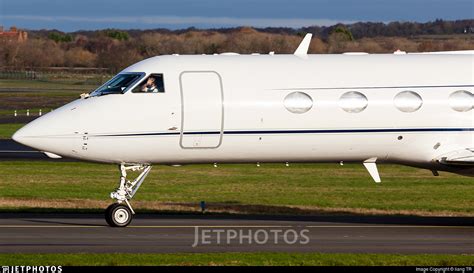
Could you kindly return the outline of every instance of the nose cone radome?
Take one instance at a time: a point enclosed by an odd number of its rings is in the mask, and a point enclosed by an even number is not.
[[[12,138],[14,141],[40,151],[55,153],[56,154],[66,156],[74,149],[74,139],[78,137],[71,128],[67,126],[74,122],[74,120],[58,111],[57,113],[53,112],[36,119],[15,132]]]
[[[12,137],[13,140],[21,144],[29,146],[23,142],[25,135],[25,130],[22,130],[27,126],[25,126],[15,132]]]
[[[35,129],[36,126],[34,125],[35,121],[33,121],[24,126],[17,131],[16,131],[12,137],[13,140],[21,144],[34,148],[36,148],[35,138],[37,138],[41,137],[41,133],[36,130]]]
[[[29,123],[14,133],[12,137],[13,140],[21,144],[40,150],[44,149],[44,143],[47,137],[44,133],[41,127],[38,126],[38,122],[36,120]]]

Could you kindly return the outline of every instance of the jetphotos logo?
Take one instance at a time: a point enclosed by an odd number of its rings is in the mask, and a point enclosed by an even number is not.
[[[61,273],[62,271],[62,266],[2,266],[1,269],[0,273]]]
[[[217,228],[195,227],[194,231],[194,240],[192,247],[220,245],[264,245],[271,244],[278,245],[282,244],[291,245],[305,245],[310,243],[309,230],[305,229],[277,228]]]

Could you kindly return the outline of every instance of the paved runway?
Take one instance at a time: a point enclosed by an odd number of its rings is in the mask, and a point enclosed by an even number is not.
[[[19,160],[36,159],[36,160],[40,159],[42,160],[49,159],[45,154],[41,152],[20,144],[10,139],[0,140],[0,160],[14,160],[21,159]]]
[[[67,214],[16,214],[6,213],[0,215],[0,252],[5,253],[23,252],[28,253],[126,252],[133,253],[217,252],[258,251],[365,253],[463,253],[474,254],[474,222],[472,218],[431,218],[382,216],[378,217],[338,216],[292,217],[250,216],[225,216],[193,215],[189,216],[151,215],[138,215],[128,228],[111,228],[107,226],[101,215]]]

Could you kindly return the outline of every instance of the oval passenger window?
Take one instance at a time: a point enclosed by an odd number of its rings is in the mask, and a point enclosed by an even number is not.
[[[459,112],[465,112],[473,109],[473,106],[474,98],[473,94],[469,92],[464,90],[460,90],[460,91],[453,92],[449,97],[449,104],[452,109]]]
[[[368,101],[367,97],[363,94],[359,92],[353,91],[352,91],[344,93],[340,98],[339,101],[339,106],[345,111],[349,113],[359,113],[366,109],[368,105]]]
[[[313,101],[311,97],[307,94],[302,92],[292,92],[285,97],[284,101],[284,105],[287,110],[292,113],[299,114],[305,113],[309,111],[312,107],[313,105]]]
[[[397,109],[403,112],[408,113],[414,112],[420,109],[423,104],[423,101],[420,95],[412,91],[405,91],[398,93],[394,98],[394,104]]]

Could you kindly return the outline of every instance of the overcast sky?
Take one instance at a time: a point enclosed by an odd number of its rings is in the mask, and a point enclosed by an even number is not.
[[[315,25],[331,25],[339,22],[346,23],[358,21],[374,21],[378,22],[401,21],[413,21],[424,22],[438,19],[474,19],[474,0],[312,0],[154,0],[0,0],[0,24],[7,27],[14,25],[20,28],[35,29],[58,29],[63,31],[90,30],[108,28],[138,29],[165,28],[175,29],[191,27],[205,28],[241,26],[265,27],[270,26],[296,27]]]

